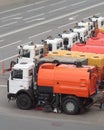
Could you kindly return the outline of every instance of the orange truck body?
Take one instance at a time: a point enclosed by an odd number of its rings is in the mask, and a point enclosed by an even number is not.
[[[46,87],[44,86],[52,87],[54,92],[54,93],[63,94],[73,95],[79,97],[83,97],[87,98],[91,96],[96,93],[97,87],[96,83],[97,81],[96,72],[96,68],[93,66],[88,66],[76,67],[76,65],[67,65],[63,64],[56,66],[58,65],[50,63],[46,63],[42,65],[41,65],[38,72],[38,76],[37,83],[38,87]]]

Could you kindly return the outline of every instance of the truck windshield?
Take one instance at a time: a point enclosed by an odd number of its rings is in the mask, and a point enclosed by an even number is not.
[[[20,70],[13,70],[11,74],[12,74],[12,78],[21,79],[23,78],[23,70],[19,69]]]
[[[24,50],[25,49],[20,49],[19,52],[20,56],[30,58],[30,51],[28,49]]]

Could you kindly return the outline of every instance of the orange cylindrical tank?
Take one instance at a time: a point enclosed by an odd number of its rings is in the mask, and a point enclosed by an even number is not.
[[[97,88],[96,84],[97,80],[96,74],[95,70],[96,70],[94,66],[78,66],[78,67],[75,65],[68,65],[62,64],[57,66],[57,65],[50,63],[46,63],[41,65],[38,72],[38,76],[37,85],[43,87],[53,87],[53,92],[56,93],[65,94],[69,94],[74,95],[80,97],[88,97],[92,95],[96,92]]]

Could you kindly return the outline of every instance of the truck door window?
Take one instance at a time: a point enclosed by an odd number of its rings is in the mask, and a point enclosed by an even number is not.
[[[57,44],[57,49],[61,48],[60,47],[60,43]]]
[[[40,49],[40,54],[43,54],[43,48]]]
[[[33,74],[33,70],[31,68],[29,71],[29,76],[32,76]]]
[[[52,44],[50,43],[49,42],[48,47],[49,51],[52,51]]]
[[[76,37],[73,37],[73,43],[76,42]]]
[[[39,50],[35,50],[35,56],[39,55]]]
[[[78,38],[80,38],[80,33],[78,31]]]
[[[13,78],[20,79],[24,78],[23,77],[23,70],[19,69],[20,70],[13,70],[12,73]]]
[[[76,40],[77,42],[78,38],[76,35]]]
[[[68,45],[68,38],[64,38],[64,45]]]
[[[62,47],[62,42],[60,42],[60,47]]]
[[[102,21],[101,24],[102,27],[104,25],[104,21]]]

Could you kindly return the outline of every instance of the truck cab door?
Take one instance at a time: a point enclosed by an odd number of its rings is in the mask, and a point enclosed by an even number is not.
[[[9,93],[13,93],[16,94],[19,90],[23,89],[23,70],[13,70],[11,73],[10,77],[9,78]]]

